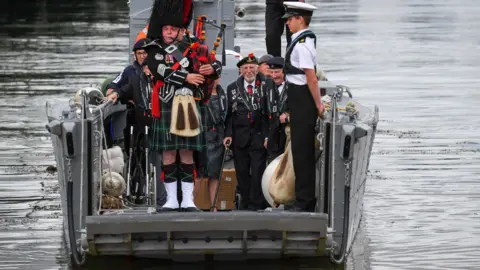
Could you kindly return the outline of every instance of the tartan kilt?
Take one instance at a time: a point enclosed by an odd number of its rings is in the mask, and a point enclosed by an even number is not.
[[[170,133],[171,113],[173,98],[167,103],[160,101],[160,118],[153,118],[151,129],[150,146],[153,151],[162,151],[181,150],[179,149],[198,151],[200,152],[205,150],[206,145],[205,130],[206,119],[205,114],[206,111],[205,106],[198,101],[196,101],[197,109],[199,110],[200,118],[200,132],[197,136],[191,137],[184,137],[175,135]]]

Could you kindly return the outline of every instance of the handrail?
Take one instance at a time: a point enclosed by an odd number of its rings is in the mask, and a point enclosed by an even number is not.
[[[113,101],[108,99],[109,100],[107,100],[103,103],[99,105],[95,106],[93,106],[93,109],[96,110],[100,110],[104,111],[109,107],[107,106],[113,105]]]
[[[335,138],[336,132],[337,110],[337,97],[334,93],[331,103],[331,149],[330,154],[331,152],[330,167],[330,195],[331,200],[330,201],[330,227],[334,232],[334,206],[335,198],[334,194],[335,190]]]
[[[80,102],[82,110],[81,111],[81,119],[80,117],[81,125],[81,138],[80,155],[81,159],[80,170],[80,197],[79,216],[80,214],[79,221],[79,229],[82,229],[83,217],[83,196],[84,174],[84,157],[85,149],[84,151],[85,144],[84,139],[85,141],[85,122],[87,118],[86,112],[85,108],[87,108],[88,104],[86,100],[87,96],[86,91],[82,89],[81,93],[80,98],[81,96],[81,102]]]

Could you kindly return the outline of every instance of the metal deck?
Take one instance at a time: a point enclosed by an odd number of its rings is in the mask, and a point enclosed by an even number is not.
[[[86,217],[88,249],[91,255],[130,255],[163,258],[170,258],[175,255],[202,255],[206,254],[241,255],[249,256],[262,255],[286,256],[290,255],[305,256],[324,256],[326,244],[327,215],[322,213],[295,213],[280,211],[250,212],[246,211],[183,213],[179,212],[171,213],[146,214],[128,213],[117,215],[92,216]]]

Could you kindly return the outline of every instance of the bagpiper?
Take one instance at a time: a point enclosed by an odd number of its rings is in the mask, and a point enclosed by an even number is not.
[[[180,210],[185,211],[200,211],[194,203],[193,196],[194,181],[196,174],[193,156],[193,151],[204,151],[205,143],[203,124],[203,118],[200,112],[200,92],[199,87],[207,80],[213,81],[219,77],[222,71],[221,63],[216,60],[200,66],[196,65],[194,57],[197,43],[188,43],[184,37],[187,28],[191,20],[192,0],[155,0],[150,17],[147,36],[152,42],[146,46],[148,67],[152,72],[155,80],[151,103],[152,121],[152,134],[149,148],[157,155],[162,155],[162,173],[161,178],[164,182],[167,194],[167,202],[162,206],[156,208],[159,212]],[[177,197],[177,187],[181,187],[181,203]]]

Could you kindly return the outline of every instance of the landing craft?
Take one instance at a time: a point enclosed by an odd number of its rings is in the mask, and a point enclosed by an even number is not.
[[[141,204],[128,200],[132,195],[126,190],[121,198],[111,196],[120,193],[128,179],[119,179],[118,168],[129,168],[123,164],[113,164],[119,160],[115,153],[115,137],[108,143],[106,138],[112,134],[104,130],[104,120],[116,116],[115,124],[118,135],[126,127],[123,115],[127,109],[125,105],[99,101],[100,89],[93,87],[82,89],[68,104],[47,102],[48,131],[50,132],[58,170],[64,230],[74,265],[84,265],[88,253],[92,256],[127,255],[178,260],[203,260],[206,254],[214,255],[215,259],[234,259],[300,257],[329,257],[334,263],[343,263],[353,243],[363,212],[363,198],[370,157],[378,121],[378,107],[370,109],[355,101],[349,88],[326,80],[318,83],[327,111],[325,120],[317,123],[316,150],[316,189],[317,203],[315,213],[298,213],[282,211],[282,206],[261,211],[229,211],[189,213],[155,213],[155,170],[152,177],[145,176]],[[235,1],[219,0],[194,1],[194,17],[202,15],[214,22],[223,22],[226,26],[224,40],[217,52],[217,59],[223,59],[222,83],[224,87],[238,76],[237,62],[240,56],[240,49],[235,43],[234,33],[236,17],[248,16],[243,8],[236,7]],[[151,1],[130,0],[130,45],[146,24]],[[272,174],[278,163],[280,157],[268,165],[264,178],[264,195],[271,205],[275,205],[268,191]],[[217,28],[207,26],[207,44],[212,44],[216,36]]]

